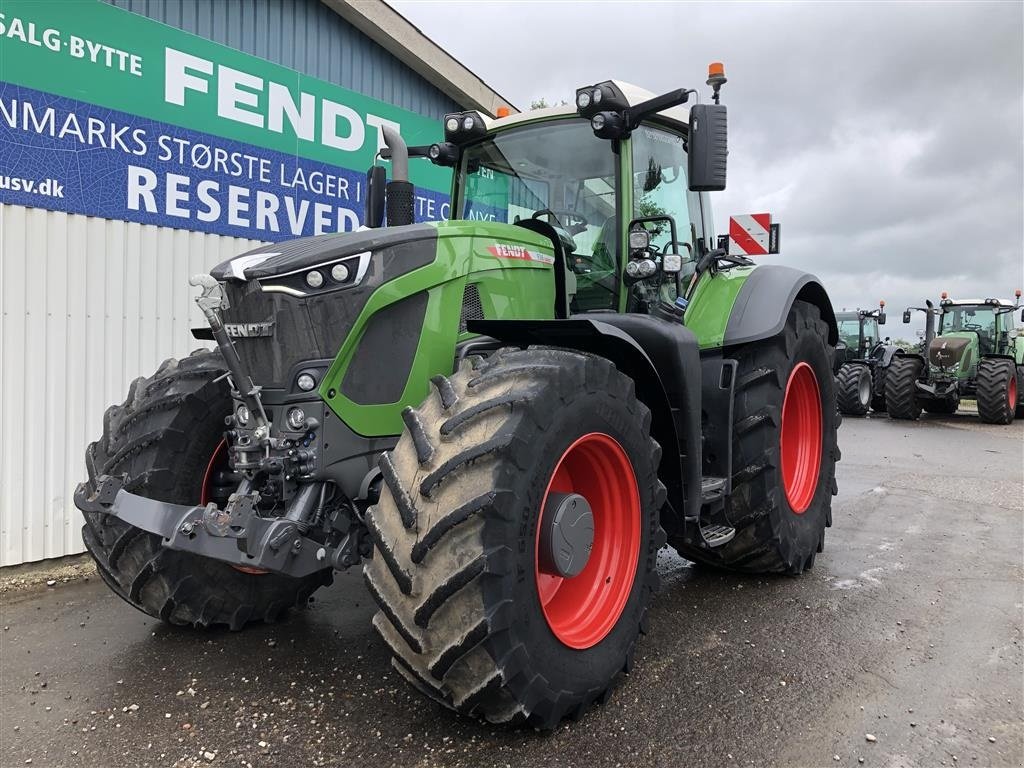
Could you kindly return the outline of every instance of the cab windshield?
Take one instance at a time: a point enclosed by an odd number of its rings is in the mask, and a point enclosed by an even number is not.
[[[504,130],[463,150],[460,169],[462,182],[460,213],[462,219],[513,223],[533,217],[549,222],[559,230],[571,267],[578,277],[574,310],[615,309],[618,295],[617,162],[610,143],[595,136],[589,122],[574,118]]]
[[[979,346],[979,351],[984,354],[993,352],[996,341],[996,313],[992,307],[983,305],[947,306],[940,317],[939,326],[939,333],[964,332],[972,332],[978,334]]]
[[[982,306],[957,306],[946,308],[940,318],[940,333],[967,331],[983,332],[989,334],[995,334],[996,317],[992,307]]]
[[[855,317],[851,319],[838,319],[838,330],[840,338],[845,342],[848,347],[856,347],[859,339],[859,320]]]

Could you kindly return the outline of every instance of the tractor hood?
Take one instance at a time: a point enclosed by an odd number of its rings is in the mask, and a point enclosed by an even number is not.
[[[316,360],[325,361],[324,370],[337,352],[373,292],[385,282],[434,262],[437,251],[438,228],[427,223],[379,230],[369,230],[298,239],[263,246],[217,265],[210,274],[223,284],[230,306],[224,313],[225,324],[239,355],[257,384],[267,389],[288,390],[294,386],[300,364]]]
[[[952,333],[941,336],[932,340],[928,350],[929,360],[932,365],[942,368],[969,367],[971,363],[973,342],[977,339],[971,334]]]
[[[247,280],[289,276],[302,271],[298,283],[305,283],[305,271],[320,267],[330,268],[334,263],[359,256],[363,252],[372,252],[418,241],[427,241],[421,250],[430,252],[430,258],[416,265],[420,266],[433,260],[437,228],[429,224],[413,224],[407,226],[349,232],[303,238],[270,244],[242,254],[219,264],[211,272],[212,277],[223,282],[243,282]],[[407,258],[410,254],[408,248],[402,248],[403,253]],[[336,285],[337,289],[349,286]]]

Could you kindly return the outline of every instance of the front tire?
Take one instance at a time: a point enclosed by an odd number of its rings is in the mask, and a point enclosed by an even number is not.
[[[886,376],[888,366],[884,365],[879,360],[874,367],[873,374],[872,396],[871,403],[871,410],[880,413],[885,413],[887,409],[885,396]]]
[[[836,436],[841,417],[836,410],[828,342],[828,329],[816,306],[797,300],[790,311],[784,330],[778,336],[739,347],[734,354],[739,364],[736,373],[733,434],[733,491],[726,504],[726,521],[737,530],[733,540],[715,549],[696,548],[679,541],[670,541],[683,556],[696,561],[736,571],[756,573],[770,572],[796,575],[813,566],[816,554],[823,551],[825,528],[831,524],[831,499],[837,492],[834,464],[841,458]]]
[[[977,376],[977,405],[980,418],[983,422],[1004,425],[1010,424],[1014,419],[1018,404],[1018,387],[1017,370],[1012,360],[999,358],[984,358],[978,363]]]
[[[836,377],[836,398],[840,412],[847,415],[863,416],[867,414],[871,405],[872,389],[872,378],[870,369],[865,365],[853,363],[846,363],[840,369]]]
[[[892,359],[886,375],[886,387],[885,396],[888,413],[891,418],[905,420],[915,420],[919,418],[922,408],[920,401],[917,395],[917,383],[923,368],[923,362],[917,357],[898,355]]]
[[[547,730],[605,696],[614,677],[629,667],[651,595],[657,585],[656,554],[665,541],[657,516],[666,494],[656,475],[661,450],[649,435],[650,411],[636,399],[632,382],[604,358],[558,349],[500,350],[485,360],[464,363],[453,377],[434,377],[435,393],[418,408],[405,410],[406,429],[394,451],[380,459],[385,484],[380,501],[366,516],[376,555],[364,568],[368,589],[380,608],[373,621],[392,653],[394,666],[418,690],[448,708],[492,722],[524,722]],[[541,517],[549,493],[581,492],[593,508],[593,548],[582,572],[555,585],[540,557]],[[582,444],[594,449],[592,457],[576,453]]]
[[[136,378],[123,405],[109,407],[103,419],[103,437],[86,448],[89,492],[93,492],[99,474],[128,475],[125,490],[145,497],[178,504],[202,504],[213,482],[211,475],[223,436],[225,416],[231,413],[232,403],[227,383],[218,379],[226,371],[220,353],[202,350],[183,359],[166,361],[150,379]],[[252,621],[274,621],[290,607],[305,605],[315,588],[332,582],[330,570],[299,579],[268,573],[246,573],[221,562],[162,546],[161,536],[146,532],[105,513],[84,513],[83,540],[104,582],[120,597],[140,611],[172,624],[200,627],[223,625],[237,631]]]

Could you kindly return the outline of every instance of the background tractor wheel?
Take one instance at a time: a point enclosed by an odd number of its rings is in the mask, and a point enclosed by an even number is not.
[[[932,400],[922,399],[922,408],[927,412],[932,414],[947,415],[955,414],[959,406],[959,400],[956,398]]]
[[[1012,360],[999,358],[984,358],[978,363],[977,376],[977,405],[980,419],[987,423],[1007,425],[1013,421],[1018,405],[1018,383],[1016,367]]]
[[[835,463],[840,457],[836,434],[841,417],[836,410],[829,358],[828,329],[816,306],[798,300],[791,309],[784,331],[774,338],[742,346],[733,353],[738,361],[734,407],[733,466],[733,491],[726,506],[727,521],[738,531],[732,541],[716,549],[702,549],[671,541],[683,556],[700,562],[737,571],[798,574],[813,566],[816,553],[822,552],[825,528],[831,524],[831,497],[836,494]]]
[[[921,405],[917,395],[917,389],[916,384],[923,368],[923,362],[917,357],[898,355],[892,359],[886,374],[886,387],[885,396],[887,409],[890,417],[897,419],[904,419],[915,420],[921,415]]]
[[[1016,365],[1017,379],[1017,393],[1018,399],[1015,411],[1015,418],[1019,418],[1024,419],[1024,365]]]
[[[223,444],[224,418],[231,413],[232,403],[226,381],[214,382],[225,370],[220,353],[198,351],[183,360],[167,360],[151,378],[134,380],[124,404],[109,408],[104,417],[103,437],[87,447],[86,458],[90,489],[100,474],[127,475],[126,490],[146,497],[179,504],[199,504],[216,495],[218,477],[227,461]],[[304,605],[315,589],[332,581],[330,570],[300,580],[268,573],[245,573],[225,563],[161,547],[161,538],[102,513],[84,513],[83,539],[101,577],[113,591],[137,609],[173,624],[198,626],[225,625],[236,631],[252,620],[272,621],[293,605]]]
[[[883,366],[880,362],[875,365],[873,372],[873,381],[871,405],[871,409],[876,412],[883,413],[887,411],[885,396],[887,366]]]
[[[871,370],[866,366],[854,363],[847,363],[841,367],[836,377],[836,398],[839,409],[843,414],[861,416],[867,414],[871,404],[872,386]]]
[[[633,383],[605,359],[560,349],[500,350],[485,360],[465,361],[453,377],[434,377],[435,392],[418,408],[404,411],[406,429],[395,449],[380,460],[385,483],[380,501],[365,517],[376,551],[364,570],[368,589],[380,608],[373,622],[393,654],[393,665],[423,694],[457,711],[493,722],[525,722],[547,730],[605,697],[613,678],[630,666],[649,600],[657,584],[656,554],[665,541],[658,515],[667,494],[656,476],[661,450],[650,436],[650,411],[635,398]]]

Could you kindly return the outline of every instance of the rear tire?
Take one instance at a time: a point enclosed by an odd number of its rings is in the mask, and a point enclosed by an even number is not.
[[[735,383],[732,493],[725,507],[727,522],[737,530],[731,542],[714,549],[695,548],[679,541],[670,541],[683,556],[713,566],[750,573],[774,572],[796,575],[813,566],[816,554],[823,550],[825,528],[831,525],[831,499],[837,492],[834,464],[841,458],[836,435],[841,418],[836,409],[828,341],[828,329],[815,306],[799,300],[792,306],[783,332],[773,338],[739,347],[734,354],[739,363]],[[815,374],[820,402],[820,451],[815,482],[803,488],[801,504],[791,500],[787,490],[782,444],[783,415],[789,386],[796,378],[795,373],[806,365]]]
[[[867,414],[871,404],[872,380],[870,369],[865,365],[854,363],[847,363],[841,367],[836,377],[836,398],[839,409],[842,414],[860,416]]]
[[[1017,370],[1012,360],[1000,358],[982,358],[978,365],[977,374],[977,405],[980,419],[987,423],[1007,425],[1013,422],[1018,406],[1018,385]]]
[[[385,483],[380,500],[365,516],[376,554],[363,568],[368,588],[380,609],[372,621],[391,650],[394,667],[419,691],[450,709],[491,722],[525,722],[543,729],[554,728],[564,717],[580,715],[593,701],[604,699],[614,678],[631,664],[650,598],[657,584],[656,553],[664,543],[658,513],[667,495],[656,474],[661,450],[649,433],[651,413],[635,396],[632,381],[605,359],[563,349],[500,350],[485,360],[465,361],[453,377],[434,377],[435,392],[418,408],[405,411],[406,429],[395,449],[380,460]],[[543,604],[536,567],[539,516],[550,478],[580,437],[597,433],[614,439],[632,466],[637,502],[635,561],[624,571],[631,579],[620,590],[618,614],[609,608],[606,631],[571,647]],[[578,585],[598,559],[601,512],[592,497],[587,499],[594,507],[594,555],[582,573],[564,583]]]
[[[885,396],[888,413],[891,418],[906,420],[915,420],[919,418],[922,408],[917,393],[916,385],[923,368],[923,363],[919,358],[897,354],[891,361],[886,376],[886,387]]]
[[[223,438],[224,416],[231,414],[232,402],[226,381],[214,381],[226,371],[220,353],[201,350],[181,360],[167,360],[150,379],[135,379],[123,404],[106,410],[102,439],[89,445],[86,452],[89,491],[93,491],[99,474],[127,475],[126,490],[145,497],[178,504],[199,504],[209,465]],[[327,570],[300,580],[274,574],[243,573],[228,564],[162,546],[162,539],[105,513],[84,513],[83,540],[103,580],[116,594],[138,610],[172,624],[201,627],[223,625],[237,631],[251,621],[274,621],[291,606],[303,606],[316,588],[332,582],[332,572]]]

